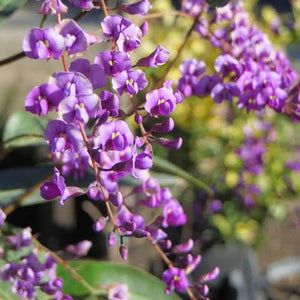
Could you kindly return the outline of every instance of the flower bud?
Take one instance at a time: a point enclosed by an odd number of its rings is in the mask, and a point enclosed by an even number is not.
[[[134,231],[136,227],[136,224],[135,223],[130,221],[126,221],[122,226],[126,231]]]
[[[169,51],[168,51],[164,48],[162,46],[158,45],[156,49],[148,56],[140,59],[137,63],[137,66],[144,67],[148,67],[155,68],[166,63],[169,57]]]
[[[93,227],[94,231],[98,232],[102,231],[105,226],[107,222],[107,218],[103,217],[100,217],[93,225]]]
[[[134,231],[132,235],[137,238],[143,238],[149,235],[149,233],[147,231],[139,229],[138,229]]]
[[[146,35],[147,34],[149,25],[147,21],[143,22],[140,26],[140,29],[142,33],[142,37]]]
[[[120,245],[119,250],[119,252],[123,260],[127,260],[128,256],[128,250],[127,246],[123,245]]]
[[[164,138],[158,138],[154,140],[156,143],[167,148],[171,150],[177,150],[182,146],[182,142],[183,142],[182,138],[178,138],[173,140]]]
[[[108,235],[108,244],[111,248],[112,247],[116,244],[117,240],[117,237],[115,232],[110,232]]]
[[[168,118],[162,123],[155,124],[151,129],[151,131],[161,133],[167,133],[173,130],[174,128],[174,121],[171,117],[169,118]]]
[[[194,241],[191,239],[188,240],[188,241],[182,244],[177,245],[173,248],[172,253],[177,254],[182,253],[186,253],[191,251],[194,245]]]
[[[137,114],[136,114],[134,118],[136,123],[139,124],[141,124],[143,121],[143,119],[141,115]]]
[[[131,4],[121,4],[120,7],[123,11],[129,14],[136,15],[134,14],[146,15],[148,12],[152,7],[152,6],[149,1],[150,0],[141,0]]]
[[[122,192],[118,192],[114,194],[113,193],[109,194],[109,199],[112,204],[117,207],[119,207],[123,202],[123,197],[121,193]]]

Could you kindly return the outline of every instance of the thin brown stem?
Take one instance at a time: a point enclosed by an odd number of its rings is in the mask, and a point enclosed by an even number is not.
[[[13,62],[23,58],[26,56],[24,52],[22,52],[24,51],[20,52],[7,58],[0,61],[0,66],[2,66]]]
[[[50,254],[52,258],[53,258],[67,271],[68,271],[73,278],[78,281],[89,291],[91,295],[95,295],[99,293],[100,291],[91,286],[80,274],[76,271],[64,260],[55,253],[48,248],[42,244],[36,239],[33,239],[33,241],[37,248],[41,249],[45,251]]]
[[[106,7],[105,0],[99,0],[100,2],[100,6],[104,16],[107,17],[109,15]]]
[[[44,179],[38,182],[30,188],[29,188],[27,192],[26,192],[20,196],[12,203],[3,209],[4,213],[7,215],[11,213],[23,203],[32,193],[39,189],[43,181],[44,182],[46,180],[50,180],[52,176],[52,173],[51,175],[47,175]]]
[[[179,48],[175,57],[172,61],[168,66],[164,73],[161,77],[159,81],[155,84],[154,89],[156,89],[160,87],[162,85],[171,69],[175,66],[179,58],[180,58],[181,54],[188,43],[189,40],[195,27],[197,24],[199,19],[203,12],[206,5],[203,5],[201,10],[195,18],[193,23],[192,25],[186,34],[184,39],[183,42]]]
[[[174,11],[161,12],[148,14],[144,16],[143,15],[143,19],[147,19],[162,18],[168,16],[179,16],[184,17],[189,19],[193,19],[194,18],[190,15],[181,11],[174,10]]]

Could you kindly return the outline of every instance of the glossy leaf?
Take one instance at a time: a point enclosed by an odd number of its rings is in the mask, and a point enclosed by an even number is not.
[[[27,1],[28,0],[0,0],[0,23],[2,22],[11,15],[19,8],[23,6]]]
[[[161,171],[166,172],[170,174],[175,175],[185,180],[195,187],[196,188],[203,190],[209,194],[209,195],[213,195],[213,192],[209,186],[205,183],[192,175],[179,167],[168,161],[164,159],[154,156],[154,166]]]
[[[154,276],[142,270],[126,265],[122,265],[108,262],[86,261],[77,261],[69,263],[87,282],[95,288],[100,288],[101,285],[106,285],[116,283],[122,283],[127,285],[130,293],[130,300],[151,300],[155,299],[164,300],[180,300],[181,298],[174,293],[167,296],[164,292],[165,286],[163,282]],[[62,277],[64,281],[64,292],[75,297],[88,295],[88,291],[77,281],[70,277],[70,274],[59,265],[57,274]]]
[[[46,143],[43,137],[45,127],[48,121],[46,118],[40,117],[35,116],[27,112],[23,111],[18,111],[11,116],[6,123],[3,134],[3,143],[5,148],[16,147],[28,146],[35,145],[42,145],[46,144]]]

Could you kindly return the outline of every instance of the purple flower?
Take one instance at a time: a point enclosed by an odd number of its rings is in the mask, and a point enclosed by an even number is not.
[[[32,245],[31,239],[32,237],[31,233],[31,229],[28,227],[24,229],[21,232],[11,236],[7,237],[6,241],[10,246],[12,249],[17,250],[18,250],[23,247],[27,247]]]
[[[95,94],[80,94],[80,95],[68,97],[61,101],[58,108],[58,113],[62,119],[69,123],[77,120],[84,123],[88,122],[90,117],[93,118],[97,116],[100,112],[101,108],[101,103],[99,97]]]
[[[171,114],[174,110],[176,106],[176,98],[172,90],[164,87],[159,89],[150,92],[146,94],[146,98],[145,109],[151,116],[159,117],[157,116],[167,116]]]
[[[120,7],[122,10],[129,14],[136,15],[134,14],[146,15],[148,12],[152,7],[149,1],[150,0],[141,0],[131,4],[121,4]]]
[[[57,197],[61,196],[60,204],[63,205],[68,198],[81,195],[83,192],[80,188],[76,187],[68,187],[66,186],[64,177],[60,175],[60,174],[57,168],[54,168],[54,174],[52,180],[53,181],[47,181],[40,187],[41,195],[44,199],[49,200],[55,199]]]
[[[105,90],[100,93],[100,97],[102,106],[102,111],[109,112],[109,114],[113,117],[114,117],[118,116],[119,106],[119,99],[117,95],[112,93],[109,91],[108,91]]]
[[[118,46],[121,51],[129,52],[137,48],[141,43],[140,39],[143,35],[141,29],[129,20],[118,15],[110,15],[105,18],[101,23],[102,28],[104,36],[108,38],[112,38],[114,42],[116,42]]]
[[[65,41],[65,49],[68,51],[69,55],[79,54],[84,52],[87,50],[88,46],[88,42],[86,36],[84,32],[77,23],[73,20],[68,19],[64,19],[58,26],[61,35],[64,37]]]
[[[184,269],[174,268],[176,267],[172,267],[163,272],[163,279],[164,283],[168,286],[166,290],[166,294],[170,294],[174,288],[180,292],[184,291],[188,288],[189,284]]]
[[[94,224],[93,227],[94,231],[98,232],[102,231],[105,226],[107,222],[108,218],[104,217],[100,217]]]
[[[59,59],[63,53],[65,49],[65,42],[63,37],[52,28],[47,28],[43,29],[39,28],[32,28],[26,35],[23,42],[23,50],[29,58],[37,59],[41,59],[43,60],[52,58]]]
[[[205,75],[200,79],[195,88],[195,95],[199,96],[203,96],[210,95],[212,90],[218,83],[222,83],[222,79],[216,74],[210,76],[209,75]]]
[[[46,141],[50,144],[51,148],[51,152],[62,152],[71,147],[74,151],[79,151],[83,145],[83,141],[80,132],[77,128],[70,124],[66,124],[66,123],[60,120],[53,120],[48,123],[46,128],[44,134]]]
[[[163,211],[164,220],[162,225],[165,227],[172,226],[180,226],[186,223],[187,219],[187,216],[186,216],[180,203],[176,199],[172,199],[170,200],[164,204]]]
[[[214,66],[216,71],[222,74],[223,77],[231,77],[236,78],[240,75],[241,71],[241,67],[238,61],[230,55],[228,54],[224,54],[226,55],[221,55],[215,60],[215,64]]]
[[[127,260],[128,256],[128,249],[126,245],[122,244],[121,246],[120,244],[119,251],[119,252],[123,260]]]
[[[148,56],[140,59],[137,63],[136,65],[142,67],[148,67],[155,68],[166,63],[169,57],[169,51],[168,51],[164,48],[162,46],[158,45],[156,49]]]
[[[69,0],[70,4],[76,7],[82,8],[82,9],[86,10],[90,10],[94,8],[93,0]]]
[[[58,14],[62,14],[67,13],[68,8],[60,1],[62,0],[44,0],[40,10],[40,13],[45,15],[49,14],[50,11],[52,15]]]
[[[122,72],[123,71],[129,71],[131,67],[131,61],[128,54],[122,51],[112,51],[107,50],[100,52],[95,58],[94,63],[99,65],[100,67],[104,69],[105,74],[110,76],[114,76]]]
[[[194,17],[196,17],[203,8],[203,7],[206,3],[205,0],[185,0],[182,5],[182,11],[187,13]]]
[[[88,79],[87,77],[80,73],[76,72],[57,72],[53,74],[51,80],[50,78],[50,83],[54,83],[55,84],[60,88],[64,98],[81,94],[93,94],[93,87],[91,83]]]
[[[232,101],[234,97],[239,97],[240,95],[240,91],[238,87],[237,87],[235,83],[230,82],[228,83],[221,83],[217,84],[213,89],[212,88],[211,95],[215,103],[220,103],[224,101],[225,100]]]
[[[133,145],[133,136],[126,122],[120,120],[117,121],[113,121],[105,123],[98,127],[95,133],[94,146],[96,148],[100,148],[107,151],[112,150],[122,151],[129,146]]]
[[[35,297],[35,290],[33,284],[30,282],[18,279],[16,280],[15,280],[13,284],[12,291],[17,294],[20,298],[25,299],[34,299]]]
[[[79,72],[86,76],[89,79],[93,86],[93,89],[97,89],[102,87],[106,85],[106,80],[104,70],[97,64],[90,64],[89,60],[85,59],[77,59],[71,63],[69,70],[75,72]]]
[[[42,84],[41,86],[37,86],[32,89],[27,95],[25,101],[25,107],[26,111],[28,111],[34,114],[36,114],[40,116],[41,114],[46,115],[48,114],[49,110],[50,110],[58,105],[59,101],[62,99],[62,95],[61,91],[57,85],[53,84]]]
[[[121,95],[125,92],[127,92],[130,94],[134,95],[138,93],[139,91],[144,89],[148,84],[148,82],[143,71],[139,70],[131,70],[127,71],[124,71],[115,76],[112,80],[112,85],[115,90]]]

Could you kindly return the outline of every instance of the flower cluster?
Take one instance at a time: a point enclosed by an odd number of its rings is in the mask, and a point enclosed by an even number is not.
[[[51,200],[59,197],[62,206],[68,198],[85,194],[93,201],[103,201],[107,209],[107,216],[103,216],[94,223],[94,230],[100,232],[110,220],[114,229],[108,234],[108,246],[114,246],[120,236],[119,252],[122,258],[127,259],[128,251],[123,237],[148,238],[152,244],[168,252],[187,253],[193,248],[190,241],[188,248],[184,245],[174,247],[163,229],[172,226],[181,226],[186,223],[187,217],[180,202],[173,197],[169,189],[161,187],[158,181],[150,175],[149,171],[153,165],[153,155],[152,142],[174,151],[182,146],[182,138],[170,139],[163,136],[174,130],[174,121],[170,115],[183,100],[184,96],[180,90],[173,89],[173,82],[168,80],[160,87],[145,91],[149,84],[143,68],[156,68],[168,62],[169,52],[160,44],[147,56],[133,62],[135,51],[142,43],[142,38],[147,34],[148,26],[146,22],[137,25],[127,18],[120,15],[109,15],[103,10],[105,16],[101,23],[102,37],[94,36],[87,33],[72,19],[61,19],[61,14],[66,11],[65,6],[59,1],[49,1],[43,3],[41,13],[52,13],[57,15],[58,24],[54,27],[44,28],[35,28],[29,31],[24,40],[23,46],[25,54],[32,59],[62,59],[64,70],[53,73],[48,82],[35,87],[29,92],[25,100],[25,110],[37,115],[47,115],[51,111],[57,112],[57,119],[50,121],[46,127],[44,136],[49,146],[50,155],[56,166],[52,180],[44,182],[41,188],[41,195],[44,199]],[[167,293],[176,288],[179,292],[191,288],[186,277],[200,262],[200,257],[188,254],[180,257],[180,262],[168,263],[169,268],[163,275],[164,280],[168,286]],[[137,194],[136,203],[128,203],[122,193],[118,181],[126,176],[130,176],[138,182],[130,194]],[[149,0],[142,0],[131,4],[121,4],[120,9],[129,14],[145,15],[151,7]],[[78,180],[90,169],[94,172],[95,179],[85,190],[75,186],[66,186],[65,177],[72,176]],[[75,58],[88,50],[89,45],[101,41],[110,43],[112,48],[98,53],[92,62],[84,58]],[[155,220],[147,221],[136,210],[140,206],[159,210]],[[92,1],[78,1],[70,0],[70,4],[85,10],[97,8]],[[125,120],[130,116],[134,116],[135,126],[139,128],[141,134],[137,136]],[[198,76],[204,72],[205,68],[203,63],[198,66],[201,70],[193,72],[190,67],[191,76]],[[207,295],[206,285],[198,291],[201,300],[202,295]],[[145,120],[150,120],[151,127],[146,129]],[[145,99],[145,104],[139,105],[139,99]],[[73,60],[68,65],[66,56]],[[120,109],[127,106],[131,108],[127,111]],[[197,284],[202,286],[206,279]],[[79,249],[70,247],[73,252]],[[165,262],[168,257],[164,255]]]
[[[245,207],[249,209],[253,207],[255,203],[255,199],[260,193],[260,189],[258,185],[249,182],[248,183],[249,179],[262,173],[264,168],[263,157],[267,149],[268,144],[276,139],[276,134],[274,130],[271,125],[265,122],[256,122],[253,129],[249,126],[244,126],[244,135],[245,137],[243,145],[236,150],[236,153],[241,160],[242,160],[243,166],[242,170],[240,172],[240,179],[237,185],[237,190],[242,200]]]
[[[62,291],[63,287],[63,282],[62,278],[56,276],[56,271],[57,263],[47,252],[42,262],[37,248],[32,244],[31,228],[26,228],[18,232],[12,233],[4,228],[1,239],[5,239],[5,248],[1,250],[1,258],[5,260],[6,264],[1,268],[0,273],[1,280],[11,282],[12,286],[12,291],[22,299],[36,299],[37,292],[40,291],[50,296],[54,299],[61,300],[71,300],[72,298],[68,295],[64,295]],[[1,224],[1,228],[4,225],[5,215],[0,208]]]
[[[215,74],[199,77],[203,72],[201,66],[203,62],[198,62],[194,59],[190,59],[184,62],[180,68],[182,75],[178,83],[182,92],[187,96],[195,95],[196,96],[211,95],[215,103],[219,103],[226,100],[231,101],[235,100],[239,108],[246,108],[247,112],[253,111],[261,111],[267,106],[280,113],[286,113],[286,109],[289,92],[293,83],[297,77],[295,72],[291,68],[289,61],[283,52],[276,51],[266,35],[250,23],[249,16],[244,9],[241,1],[234,3],[233,1],[224,7],[215,9],[210,21],[202,17],[195,28],[201,37],[209,40],[212,46],[220,49],[221,53],[216,59],[214,64]],[[182,9],[193,16],[205,6],[205,1],[189,1],[185,1]],[[217,24],[217,28],[211,31],[212,24]]]

